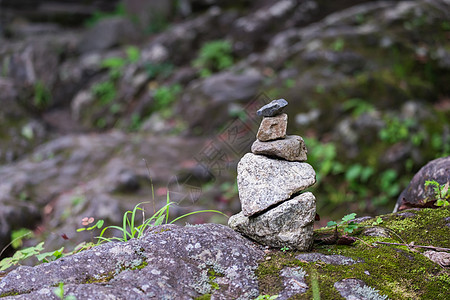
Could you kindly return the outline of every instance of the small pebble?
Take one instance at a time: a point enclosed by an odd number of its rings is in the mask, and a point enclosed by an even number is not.
[[[277,99],[279,100],[274,100],[268,104],[265,105],[258,110],[257,113],[258,116],[268,117],[272,117],[277,115],[281,113],[283,109],[287,106],[288,102],[284,99]]]

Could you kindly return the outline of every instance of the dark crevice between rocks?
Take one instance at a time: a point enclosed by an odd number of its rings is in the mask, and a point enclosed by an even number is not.
[[[272,205],[262,211],[259,212],[250,216],[249,215],[249,219],[255,218],[273,209],[286,202],[287,201],[291,200],[307,191],[308,190],[302,190],[292,194],[288,199],[284,200],[283,200]]]

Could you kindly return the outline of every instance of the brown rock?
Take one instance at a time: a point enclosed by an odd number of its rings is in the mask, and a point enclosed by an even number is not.
[[[268,156],[272,156],[290,161],[298,161],[302,162],[307,160],[307,149],[305,145],[304,141],[301,136],[292,135],[288,136],[284,139],[272,141],[264,142],[257,140],[252,144],[251,151],[255,154],[265,155]]]
[[[288,117],[287,114],[281,114],[274,117],[264,117],[260,125],[257,135],[257,139],[261,141],[269,141],[287,137],[286,136],[287,124]]]

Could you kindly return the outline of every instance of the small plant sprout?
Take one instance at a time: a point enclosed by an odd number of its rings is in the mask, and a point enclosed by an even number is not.
[[[76,300],[77,298],[73,295],[68,295],[64,297],[64,283],[62,282],[61,281],[57,287],[53,289],[53,292],[59,299],[64,300]]]
[[[84,230],[89,231],[93,230],[97,228],[99,229],[103,227],[104,221],[105,220],[98,220],[93,226],[87,227],[87,226],[91,224],[96,220],[92,217],[86,217],[82,219],[82,225],[86,227],[76,229],[78,230],[77,231],[77,232],[86,231]]]
[[[371,224],[374,226],[375,226],[379,225],[383,223],[383,219],[381,217],[377,217],[377,219]]]
[[[450,197],[450,193],[449,186],[450,182],[448,182],[444,184],[439,184],[437,181],[433,180],[427,180],[425,183],[425,188],[426,188],[431,185],[432,186],[434,190],[434,194],[436,201],[435,205],[438,206],[444,206],[444,207],[449,205]]]
[[[286,246],[284,246],[280,249],[284,254],[285,252],[290,250],[290,248]]]
[[[272,295],[274,296],[266,295],[259,295],[258,297],[253,300],[274,300],[278,298],[280,296],[278,295]]]
[[[98,238],[99,240],[99,245],[102,242],[109,242],[114,240],[124,242],[134,238],[140,238],[144,234],[145,230],[151,227],[166,224],[171,224],[187,216],[199,213],[207,213],[207,212],[220,214],[228,218],[228,216],[221,212],[216,210],[203,210],[191,212],[178,217],[169,222],[169,215],[170,207],[177,203],[170,202],[169,192],[167,192],[167,197],[166,204],[152,215],[149,219],[145,219],[145,210],[139,206],[147,202],[143,202],[136,205],[132,211],[127,211],[123,217],[122,227],[116,226],[109,226],[104,228]],[[122,233],[122,237],[116,237],[108,238],[102,237],[107,229],[115,229]],[[136,217],[138,211],[142,212],[142,224],[136,227]]]
[[[344,226],[344,232],[349,233],[351,233],[358,228],[358,226],[355,222],[351,221],[354,220],[356,215],[356,213],[352,213],[343,217],[342,219],[343,220],[338,223],[334,221],[330,221],[327,223],[327,227],[331,227],[336,226],[336,227],[342,225]]]

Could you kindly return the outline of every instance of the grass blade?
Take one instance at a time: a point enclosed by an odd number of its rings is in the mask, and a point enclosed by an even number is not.
[[[227,215],[219,211],[215,210],[201,210],[199,211],[191,212],[178,217],[171,221],[169,224],[171,224],[177,221],[178,220],[191,215],[199,213],[208,213],[208,212],[221,214],[227,218],[230,218]]]

